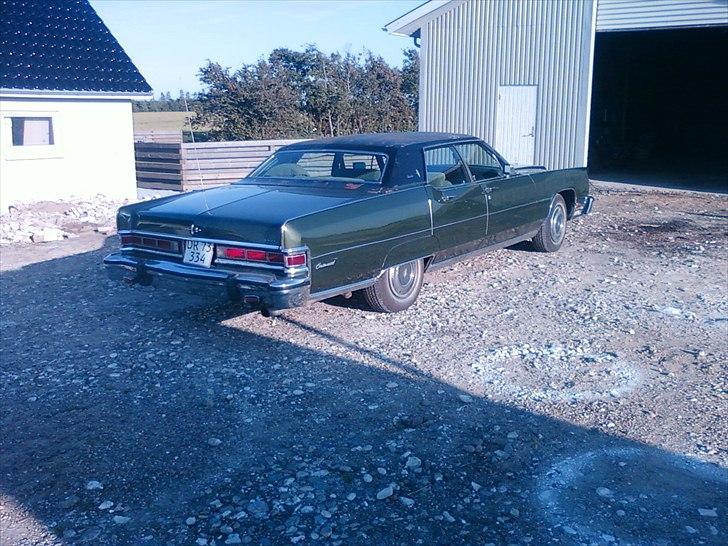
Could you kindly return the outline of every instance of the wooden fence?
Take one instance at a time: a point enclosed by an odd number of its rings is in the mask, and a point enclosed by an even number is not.
[[[143,131],[134,131],[134,141],[137,142],[171,143],[182,143],[183,139],[182,131],[171,131],[149,130]]]
[[[260,141],[211,142],[193,144],[183,143],[137,142],[135,146],[137,186],[141,188],[175,190],[182,191],[229,184],[247,175],[264,160],[281,147],[300,140],[266,140]]]

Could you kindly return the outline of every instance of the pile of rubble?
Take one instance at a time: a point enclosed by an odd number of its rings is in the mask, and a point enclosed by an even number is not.
[[[0,245],[26,244],[61,240],[76,237],[82,232],[95,231],[106,234],[114,232],[115,226],[115,217],[117,209],[129,201],[119,201],[100,194],[92,198],[57,201],[46,201],[29,204],[12,205],[0,213]]]

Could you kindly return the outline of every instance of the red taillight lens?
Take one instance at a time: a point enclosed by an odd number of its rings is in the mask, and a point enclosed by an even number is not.
[[[241,260],[245,260],[246,256],[246,253],[245,249],[239,248],[223,247],[223,253],[224,257],[228,259]]]
[[[161,239],[145,237],[141,237],[136,235],[122,235],[120,238],[122,246],[126,247],[131,246],[139,247],[143,249],[157,249],[162,251],[178,253],[180,248],[179,243],[175,241],[171,241],[166,239]]]
[[[286,255],[284,259],[286,267],[295,267],[302,266],[306,264],[306,253],[296,254]]]
[[[237,247],[232,247],[217,245],[217,256],[220,258],[240,261],[257,262],[262,262],[290,267],[297,267],[306,265],[307,258],[305,253],[286,255],[280,252],[268,252],[263,250]]]
[[[261,250],[247,249],[246,251],[247,261],[267,261],[267,253]]]

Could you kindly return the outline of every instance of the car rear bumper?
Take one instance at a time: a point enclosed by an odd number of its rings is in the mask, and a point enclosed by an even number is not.
[[[170,288],[174,290],[199,294],[201,285],[234,301],[239,301],[252,307],[264,309],[271,312],[301,306],[307,302],[310,291],[310,281],[307,276],[292,277],[277,275],[271,272],[236,272],[198,267],[170,261],[128,255],[119,252],[111,254],[103,260],[109,279]]]

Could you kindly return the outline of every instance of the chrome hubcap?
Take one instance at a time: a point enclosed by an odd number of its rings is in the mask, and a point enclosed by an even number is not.
[[[563,207],[559,205],[556,205],[552,212],[550,220],[550,236],[553,243],[557,244],[561,242],[565,234],[566,220],[566,213]]]
[[[387,274],[389,287],[394,295],[399,299],[403,299],[410,295],[415,285],[416,278],[415,263],[409,262],[389,269]]]

